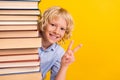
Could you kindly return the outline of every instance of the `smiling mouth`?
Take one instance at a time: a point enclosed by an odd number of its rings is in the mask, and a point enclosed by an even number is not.
[[[60,37],[56,35],[49,33],[51,34],[49,34],[52,39],[58,39]]]

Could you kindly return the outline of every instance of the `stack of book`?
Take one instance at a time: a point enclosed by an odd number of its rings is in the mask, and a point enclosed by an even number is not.
[[[38,24],[38,19],[40,15],[40,12],[38,8],[38,3],[41,1],[39,0],[0,0],[0,80],[37,80],[41,80],[40,64],[40,60],[38,52],[38,49],[41,45],[41,38],[39,37]]]

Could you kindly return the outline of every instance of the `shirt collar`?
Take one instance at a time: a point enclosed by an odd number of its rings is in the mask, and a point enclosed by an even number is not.
[[[58,44],[54,43],[52,45],[45,50],[41,47],[41,50],[44,51],[55,51],[56,45]]]

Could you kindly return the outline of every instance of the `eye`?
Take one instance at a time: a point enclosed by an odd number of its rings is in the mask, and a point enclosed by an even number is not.
[[[65,28],[61,28],[62,32],[63,31],[67,30]]]
[[[54,26],[56,25],[52,23],[49,25]]]

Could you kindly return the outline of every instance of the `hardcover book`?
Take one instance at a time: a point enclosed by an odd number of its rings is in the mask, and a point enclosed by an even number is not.
[[[0,68],[0,75],[12,74],[23,73],[33,72],[37,72],[40,71],[40,66],[29,66],[27,67],[19,67],[5,68]]]
[[[40,60],[38,59],[34,59],[36,60],[26,60],[12,61],[4,62],[0,62],[0,68],[4,68],[17,67],[21,67],[32,66],[36,66],[40,65]]]
[[[30,9],[32,10],[18,10],[20,9],[13,10],[15,9],[11,10],[13,9],[9,10],[5,9],[7,10],[0,10],[0,15],[40,15],[40,10],[37,9],[35,10]]]
[[[0,55],[11,55],[24,54],[29,54],[38,53],[38,48],[27,48],[21,49],[22,48],[18,49],[0,49]]]
[[[3,25],[5,26],[0,25],[0,31],[19,31],[23,30],[21,31],[32,30],[37,30],[38,26],[36,25]]]
[[[26,48],[37,48],[41,46],[41,38],[12,38],[8,39],[0,39],[0,49],[13,49]]]
[[[9,25],[38,25],[38,21],[0,21],[0,26]]]
[[[38,20],[38,16],[21,16],[17,15],[19,16],[13,15],[15,16],[9,15],[0,15],[0,21],[7,21],[11,20],[12,21],[23,21],[21,20],[26,21],[24,20],[29,21],[37,21]]]
[[[37,59],[38,61],[39,58],[38,53],[35,53],[31,54],[25,54],[11,55],[4,55],[0,56],[0,63],[5,62],[19,61],[32,60],[36,60]]]
[[[14,74],[6,75],[2,75],[0,76],[0,80],[42,80],[42,77],[41,72],[37,71],[39,72],[26,73],[20,74]]]
[[[38,9],[38,2],[30,1],[20,1],[14,0],[16,1],[0,1],[0,9]]]
[[[35,37],[39,37],[39,32],[37,31],[33,31],[35,30],[31,31],[27,30],[28,31],[0,31],[0,38],[24,38]]]

